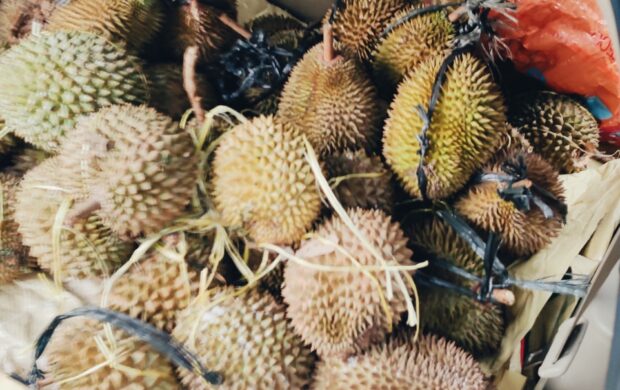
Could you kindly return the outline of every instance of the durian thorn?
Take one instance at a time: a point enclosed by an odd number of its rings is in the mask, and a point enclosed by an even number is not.
[[[199,61],[200,51],[198,46],[189,46],[185,51],[183,57],[183,66],[182,68],[183,84],[185,90],[191,106],[200,125],[203,123],[205,118],[205,112],[202,105],[202,98],[198,92],[196,69]]]
[[[303,136],[305,147],[305,156],[312,170],[320,189],[324,193],[330,204],[336,213],[342,220],[347,227],[359,241],[362,245],[383,267],[387,267],[387,263],[380,253],[357,228],[343,207],[330,187],[323,173],[313,148],[307,138]],[[385,273],[387,294],[388,300],[393,300],[393,291],[391,278],[388,270],[386,268]]]
[[[242,37],[247,40],[251,39],[252,34],[247,30],[240,25],[226,14],[222,14],[217,18],[224,24],[234,31]]]
[[[98,199],[94,198],[90,198],[82,202],[77,203],[67,215],[66,220],[66,224],[72,228],[78,221],[82,220],[87,219],[96,211],[101,209],[101,203]]]
[[[70,208],[73,200],[69,197],[64,198],[59,207],[55,216],[52,228],[52,272],[55,285],[59,288],[62,288],[62,269],[61,246],[61,239],[63,223]]]
[[[63,226],[62,229],[71,233],[77,238],[85,243],[90,249],[94,254],[98,262],[102,272],[105,276],[109,276],[109,270],[107,262],[103,258],[100,253],[96,245],[83,233],[73,229],[67,226]]]

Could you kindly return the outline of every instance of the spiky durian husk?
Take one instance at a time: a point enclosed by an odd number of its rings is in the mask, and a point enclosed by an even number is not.
[[[349,151],[331,156],[326,159],[326,164],[328,175],[331,179],[351,175],[377,174],[379,177],[352,177],[341,182],[334,190],[339,200],[344,207],[369,209],[378,208],[390,213],[394,204],[394,192],[392,187],[391,174],[378,156],[368,156],[363,150],[353,152]]]
[[[149,81],[151,94],[149,105],[155,108],[162,113],[166,114],[175,119],[180,119],[190,106],[186,91],[183,86],[183,74],[181,66],[174,64],[158,64],[150,67],[146,69],[147,76]],[[205,77],[201,74],[197,74],[196,79],[197,93],[202,99],[203,108],[209,109],[216,105],[217,99],[213,87]]]
[[[341,57],[328,64],[323,59],[323,43],[312,48],[295,67],[288,80],[281,96],[278,114],[280,118],[305,135],[319,154],[324,155],[343,150],[365,148],[376,144],[380,123],[380,112],[375,89],[362,69],[356,61]]]
[[[19,229],[24,245],[30,246],[30,255],[37,259],[39,265],[46,271],[59,272],[63,279],[81,278],[95,276],[108,275],[123,262],[128,259],[133,249],[133,244],[122,241],[115,237],[110,230],[102,225],[100,218],[94,215],[76,223],[69,228],[55,222],[59,210],[63,202],[75,203],[85,198],[85,194],[80,186],[81,172],[75,169],[69,169],[60,157],[52,157],[31,170],[24,176],[17,194],[15,218],[19,225]],[[54,243],[53,230],[55,225],[60,226],[59,255],[56,263],[53,251]]]
[[[337,13],[333,23],[334,35],[338,43],[342,45],[345,53],[358,59],[364,61],[369,59],[378,39],[393,17],[393,15],[408,6],[408,2],[404,0],[343,0],[343,6]],[[328,21],[331,15],[331,9],[325,17],[325,21]]]
[[[423,335],[418,341],[410,337],[404,341],[394,338],[384,343],[371,347],[368,351],[345,360],[334,357],[325,359],[318,364],[312,389],[320,390],[324,389],[341,390],[382,389],[402,390],[455,389],[486,390],[489,384],[478,363],[467,353],[448,340],[431,335]]]
[[[71,157],[79,166],[84,165],[79,160],[84,158],[82,153],[98,155],[89,166],[90,172],[82,172],[82,177],[91,198],[99,202],[102,209],[97,213],[106,225],[121,237],[134,237],[158,232],[174,219],[182,215],[191,198],[198,175],[198,170],[192,139],[187,131],[180,129],[179,125],[170,118],[146,106],[117,105],[107,107],[79,121],[75,134],[62,147],[62,155]]]
[[[11,282],[31,272],[30,266],[33,261],[28,254],[28,248],[23,245],[21,236],[18,230],[18,225],[15,219],[15,213],[16,193],[19,183],[19,179],[15,176],[8,174],[0,173],[0,216],[0,285]]]
[[[590,154],[596,152],[599,145],[599,131],[597,122],[590,112],[575,100],[567,96],[545,91],[528,96],[523,96],[510,111],[510,121],[520,132],[524,134],[536,151],[562,173],[573,173],[585,169]]]
[[[143,102],[146,98],[147,85],[137,59],[120,46],[111,44],[103,38],[89,33],[74,32],[45,33],[25,40],[0,55],[0,115],[16,135],[44,150],[55,151],[63,137],[74,129],[78,117],[88,114],[108,105],[126,102],[136,103]]]
[[[91,389],[95,390],[128,389],[148,389],[177,390],[180,386],[177,381],[172,367],[165,357],[161,355],[147,344],[137,339],[120,330],[113,330],[114,344],[112,344],[104,331],[103,325],[92,320],[80,318],[73,318],[62,323],[51,339],[48,347],[44,354],[49,368],[47,375],[52,379],[52,386],[70,378],[75,379],[61,384],[62,389]],[[107,356],[103,354],[95,340],[97,336],[118,358],[114,361],[120,368],[113,367],[109,364],[104,364],[107,360]],[[79,376],[88,370],[99,365],[103,366],[87,375]],[[122,369],[123,366],[129,369]]]
[[[448,19],[445,11],[439,11],[413,18],[390,32],[378,46],[373,55],[373,66],[375,77],[387,95],[393,93],[406,74],[415,69],[419,64],[432,57],[443,57],[448,54],[452,47],[452,42],[455,36],[455,31],[453,25]],[[396,15],[392,21],[393,23],[406,15],[408,11],[403,11]]]
[[[182,5],[174,7],[165,31],[166,40],[164,44],[178,57],[182,57],[185,49],[191,46],[197,46],[205,62],[213,62],[220,50],[233,43],[238,37],[235,32],[219,20],[220,15],[225,14],[235,20],[237,12],[235,0],[223,0],[218,2],[218,8],[198,2],[198,21],[193,14],[189,5]]]
[[[381,302],[381,296],[373,279],[361,271],[339,272],[324,272],[289,261],[286,265],[282,295],[289,306],[287,314],[296,330],[321,356],[336,355],[342,356],[360,351],[373,342],[383,340],[389,328]],[[362,244],[339,217],[334,217],[318,228],[315,234],[340,246],[344,251],[315,240],[303,243],[297,255],[314,264],[336,266],[352,266],[351,259],[344,253],[348,253],[361,265],[380,265],[379,261]],[[412,252],[407,248],[407,240],[398,223],[393,222],[389,216],[380,210],[353,209],[348,211],[351,220],[368,241],[387,259],[391,259],[401,265],[411,265]],[[401,293],[395,293],[393,299],[387,302],[393,315],[393,321],[397,322],[406,310],[406,301]],[[369,271],[376,279],[384,292],[386,287],[385,274],[381,272]]]
[[[484,182],[475,185],[462,197],[455,204],[456,210],[477,227],[487,232],[493,232],[499,234],[502,240],[502,247],[516,256],[527,257],[537,253],[549,244],[553,238],[557,237],[561,229],[563,218],[561,212],[552,206],[554,214],[550,219],[545,218],[543,212],[533,204],[529,211],[519,210],[513,202],[505,199],[500,195],[499,191],[507,186],[496,182]],[[492,162],[483,169],[483,173],[507,174],[505,164],[518,165],[517,158],[522,157],[527,168],[527,180],[554,196],[560,202],[564,202],[564,189],[559,179],[559,175],[555,169],[538,155],[525,153],[517,150]]]
[[[270,294],[260,292],[255,289],[238,296],[233,296],[236,292],[232,287],[213,289],[208,298],[197,301],[179,314],[177,326],[173,333],[174,337],[196,353],[203,366],[221,373],[224,378],[223,384],[213,389],[300,389],[309,384],[314,361],[311,351],[294,332],[292,327],[285,317],[286,307],[276,302]],[[181,382],[191,390],[212,388],[188,371],[180,370]],[[195,341],[191,343],[191,335],[195,335]]]
[[[73,0],[63,5],[59,5],[51,16],[47,27],[47,31],[75,31],[92,32],[114,41],[125,44],[129,47],[136,49],[141,48],[153,38],[163,24],[164,14],[162,3],[157,0]]]
[[[440,97],[427,133],[429,144],[425,159],[424,170],[428,185],[427,193],[428,199],[444,199],[462,188],[474,172],[490,159],[500,143],[505,121],[503,99],[484,63],[470,54],[464,54],[457,57],[447,72]],[[396,97],[391,106],[384,134],[384,155],[388,163],[397,175],[410,195],[421,199],[417,171],[420,161],[420,142],[418,137],[423,127],[423,121],[416,108],[419,104],[426,109],[429,103],[435,78],[443,61],[442,57],[435,57],[421,65],[401,83]]]
[[[0,2],[0,46],[14,44],[30,35],[33,23],[37,22],[45,26],[49,17],[55,9],[56,1],[52,0],[4,0]]]
[[[22,176],[28,171],[33,168],[37,166],[52,155],[42,150],[27,146],[19,150],[13,155],[10,168],[7,170],[11,173],[17,175]]]
[[[186,308],[198,292],[200,280],[200,272],[205,268],[211,268],[208,261],[211,250],[211,244],[206,238],[196,235],[187,235],[181,236],[174,234],[164,238],[165,245],[163,250],[154,249],[141,261],[115,283],[110,296],[110,307],[114,310],[123,312],[140,319],[151,323],[155,326],[169,332],[174,329],[177,312]],[[215,278],[210,286],[216,286],[221,283],[219,278]]]
[[[305,158],[305,150],[303,138],[288,125],[271,117],[262,116],[239,125],[222,136],[221,142],[214,155],[212,183],[216,208],[221,214],[226,225],[244,228],[255,242],[288,245],[299,240],[310,228],[315,219],[319,216],[321,206],[320,195],[311,169]]]
[[[479,303],[471,298],[462,296],[448,290],[437,288],[426,287],[420,289],[420,304],[424,309],[424,313],[421,317],[421,322],[423,329],[445,337],[455,342],[461,347],[477,356],[484,356],[494,353],[498,348],[503,336],[504,326],[504,321],[501,309],[496,306]],[[431,255],[452,263],[463,269],[480,277],[484,275],[484,267],[483,260],[477,256],[465,241],[449,226],[437,219],[433,219],[422,224],[414,229],[411,236],[412,241],[415,245]],[[430,270],[441,278],[466,288],[474,288],[473,282],[454,276],[439,268]]]

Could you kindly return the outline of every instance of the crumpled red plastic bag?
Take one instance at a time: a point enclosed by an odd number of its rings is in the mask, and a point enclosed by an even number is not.
[[[612,44],[607,27],[601,14],[596,0],[514,0],[517,5],[516,16],[518,24],[515,28],[503,29],[500,33],[510,47],[514,62],[518,69],[543,79],[553,89],[559,92],[577,94],[584,96],[592,113],[601,121],[601,135],[604,140],[620,145],[620,71],[616,63]]]

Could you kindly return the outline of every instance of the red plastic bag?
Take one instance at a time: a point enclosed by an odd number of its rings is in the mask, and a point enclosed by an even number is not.
[[[616,62],[610,37],[596,0],[516,0],[517,8],[515,15],[518,21],[517,27],[502,30],[501,34],[508,42],[515,64],[520,71],[529,73],[544,80],[550,87],[559,92],[577,94],[584,96],[592,113],[601,121],[601,135],[604,140],[620,145],[620,72]]]

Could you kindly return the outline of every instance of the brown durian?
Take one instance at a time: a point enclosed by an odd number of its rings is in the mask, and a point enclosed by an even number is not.
[[[64,389],[87,389],[98,390],[129,389],[144,389],[176,390],[180,388],[174,374],[174,370],[166,358],[153,349],[147,344],[120,330],[113,330],[113,344],[104,331],[104,326],[90,319],[72,318],[62,323],[50,341],[48,348],[43,355],[49,367],[46,371],[52,381],[52,386],[57,385]],[[96,341],[97,336],[117,358],[114,362],[118,368],[106,363],[108,357],[101,351]],[[98,366],[101,367],[85,375],[85,372]]]
[[[72,205],[86,198],[86,194],[81,187],[81,171],[65,162],[62,157],[52,157],[31,170],[24,176],[17,194],[15,217],[18,224],[23,243],[30,248],[30,256],[36,258],[41,269],[57,274],[62,279],[84,278],[94,276],[110,275],[121,263],[128,259],[133,249],[133,244],[121,241],[107,228],[96,215],[92,215],[69,226],[54,221],[62,215],[59,211],[63,205]],[[56,259],[54,253],[54,226],[60,228],[59,255]]]
[[[85,205],[94,204],[98,214],[106,225],[121,237],[134,237],[156,233],[184,213],[193,193],[198,176],[198,169],[192,140],[189,134],[170,118],[146,106],[117,105],[108,107],[80,120],[73,136],[61,146],[61,154],[73,160],[82,167],[82,181],[90,196]]]
[[[505,110],[501,94],[485,64],[471,54],[464,54],[457,57],[447,71],[438,102],[427,133],[428,147],[424,161],[423,170],[427,180],[426,196],[433,200],[447,198],[462,188],[469,180],[473,173],[490,159],[501,141],[505,126]],[[423,198],[418,181],[418,172],[421,146],[419,137],[424,121],[417,110],[417,106],[428,107],[435,79],[443,61],[442,57],[435,57],[421,65],[401,83],[396,97],[392,104],[385,127],[383,152],[387,161],[410,195],[417,198]]]
[[[554,215],[547,219],[542,210],[532,203],[529,210],[520,210],[514,202],[503,197],[500,191],[509,188],[509,184],[495,181],[485,181],[474,185],[456,202],[455,207],[458,212],[476,227],[484,231],[500,234],[502,247],[515,256],[526,257],[533,255],[549,245],[552,239],[557,237],[562,227],[564,213],[561,206],[548,203]],[[483,169],[482,174],[509,175],[513,169],[522,170],[522,175],[515,179],[526,187],[532,183],[535,195],[538,188],[552,195],[562,205],[564,201],[564,189],[559,179],[559,174],[551,165],[536,154],[529,154],[515,149],[507,155],[494,160]]]
[[[290,261],[286,265],[282,294],[289,307],[287,313],[296,331],[321,356],[338,355],[342,357],[355,353],[367,347],[370,343],[383,340],[392,324],[387,323],[386,314],[382,306],[379,288],[368,275],[361,271],[353,270],[349,272],[324,272]],[[339,245],[345,252],[315,239],[303,242],[297,256],[316,265],[343,266],[353,266],[352,260],[344,253],[349,253],[361,265],[380,265],[378,261],[354,235],[339,217],[334,217],[317,228],[316,235]],[[382,211],[355,209],[348,212],[351,219],[357,228],[384,257],[400,265],[411,265],[412,252],[407,248],[407,240],[398,224]],[[387,302],[395,323],[406,310],[406,301],[401,292],[395,292],[393,298]],[[386,287],[385,273],[381,271],[367,271],[375,277],[383,292]]]
[[[205,238],[198,235],[183,235],[173,234],[163,238],[164,245],[162,249],[154,248],[146,257],[133,267],[114,284],[110,297],[110,308],[151,323],[155,326],[169,332],[174,329],[177,312],[186,308],[192,299],[197,295],[200,279],[200,272],[205,268],[209,268],[209,258],[211,251],[211,243]],[[215,286],[222,283],[221,276],[216,275],[210,286]]]
[[[15,176],[8,174],[0,173],[0,281],[0,285],[11,282],[32,272],[31,268],[33,261],[28,254],[28,248],[23,245],[21,236],[18,230],[18,225],[15,219],[16,193],[19,183],[19,179]]]
[[[18,42],[22,39],[30,36],[34,21],[43,26],[45,25],[56,6],[57,1],[53,0],[2,0],[0,3],[0,48],[5,45],[12,45]]]
[[[204,61],[211,62],[215,60],[218,53],[223,49],[234,42],[238,37],[234,31],[218,18],[223,14],[235,20],[237,12],[235,0],[221,0],[212,6],[201,2],[196,2],[198,16],[194,13],[190,4],[175,6],[170,15],[169,20],[164,31],[164,46],[170,50],[177,58],[181,58],[188,47],[197,46]]]
[[[340,202],[346,208],[380,209],[389,213],[394,205],[394,192],[392,186],[391,173],[384,165],[380,158],[376,156],[368,156],[363,150],[353,152],[349,151],[330,156],[326,160],[326,164],[328,175],[331,180],[342,178],[343,180],[336,184],[334,191]],[[352,175],[360,175],[358,177],[345,178]],[[362,175],[372,175],[366,178]]]
[[[444,57],[450,52],[455,35],[455,29],[448,19],[445,9],[415,17],[392,30],[378,45],[373,55],[373,68],[375,77],[385,94],[390,95],[395,91],[397,86],[407,74],[427,59],[433,57]],[[395,16],[391,23],[395,23],[401,18],[407,15],[408,11],[402,11]]]
[[[389,24],[395,14],[408,6],[408,1],[404,0],[343,0],[343,6],[337,11],[333,21],[334,35],[338,44],[341,45],[345,53],[362,61],[368,60],[378,40],[378,38]],[[327,14],[324,21],[328,22],[332,14],[330,9]]]
[[[561,173],[574,173],[585,169],[590,156],[599,148],[599,128],[596,120],[586,108],[570,97],[546,91],[530,95],[522,96],[510,111],[510,121],[528,140],[536,152],[552,164]]]
[[[163,24],[164,18],[164,10],[161,1],[155,0],[73,0],[57,6],[50,18],[47,30],[52,31],[82,31],[95,33],[113,41],[122,43],[133,49],[140,49],[153,38]]]
[[[190,107],[190,103],[188,99],[187,93],[183,86],[183,76],[181,66],[173,64],[157,64],[146,69],[147,76],[149,83],[151,94],[149,105],[178,121]],[[215,106],[217,102],[215,91],[213,87],[207,79],[201,73],[196,74],[197,93],[202,99],[203,108],[207,110]]]
[[[422,335],[418,341],[410,337],[404,341],[394,338],[382,344],[371,347],[368,351],[345,360],[333,356],[318,363],[313,386],[314,390],[330,389],[335,390],[387,389],[396,390],[441,390],[454,389],[487,390],[489,383],[479,364],[467,353],[448,340],[431,335]]]
[[[243,228],[255,242],[289,245],[301,239],[318,216],[321,208],[320,194],[315,182],[315,178],[306,159],[303,138],[289,126],[271,117],[260,116],[249,122],[241,124],[224,134],[216,151],[212,166],[213,172],[212,184],[215,204],[227,226]]]
[[[359,64],[354,60],[340,56],[329,62],[325,62],[323,44],[319,44],[310,50],[294,68],[282,93],[278,110],[278,117],[306,136],[319,155],[325,155],[348,149],[369,148],[377,144],[381,121],[380,108],[375,89]]]
[[[185,370],[180,370],[180,376],[183,384],[188,390],[209,389],[300,389],[309,384],[314,363],[314,358],[310,350],[294,332],[292,327],[286,318],[286,307],[276,302],[271,295],[254,289],[237,296],[234,287],[214,289],[179,314],[177,326],[172,335],[196,354],[205,368],[220,372],[225,380],[219,387],[205,385],[199,378]]]
[[[462,348],[477,357],[488,356],[497,351],[504,334],[504,321],[502,311],[499,306],[480,303],[469,297],[463,296],[449,290],[436,287],[420,287],[420,305],[423,310],[421,317],[421,324],[423,329],[447,338],[453,341]],[[450,262],[462,269],[479,277],[484,276],[484,264],[482,259],[478,257],[468,244],[453,229],[437,218],[420,224],[413,229],[411,236],[412,243],[423,252],[442,260]],[[456,276],[440,268],[433,268],[433,259],[430,259],[431,268],[423,270],[449,282],[465,288],[472,289],[476,287],[474,282]]]

